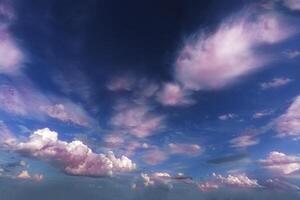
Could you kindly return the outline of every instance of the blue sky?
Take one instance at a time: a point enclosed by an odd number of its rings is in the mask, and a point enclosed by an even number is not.
[[[185,191],[194,188],[197,194],[211,191],[220,192],[237,188],[257,192],[263,187],[269,190],[300,191],[300,96],[299,92],[300,28],[300,2],[296,0],[278,0],[244,1],[232,0],[225,3],[217,1],[129,1],[58,1],[54,0],[40,1],[0,0],[0,179],[4,183],[27,181],[34,185],[38,182],[64,184],[62,180],[94,182],[110,185],[104,187],[113,188],[125,181],[133,193],[146,188],[167,187],[169,192],[176,184],[187,184]]]

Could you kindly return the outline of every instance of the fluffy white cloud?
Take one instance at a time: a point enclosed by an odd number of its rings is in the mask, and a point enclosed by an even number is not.
[[[208,36],[200,36],[196,41],[188,42],[181,51],[176,62],[176,77],[180,83],[182,83],[185,89],[198,90],[219,89],[227,86],[237,81],[242,77],[258,70],[272,60],[272,59],[265,55],[255,51],[256,48],[265,44],[271,44],[280,42],[290,37],[295,32],[287,24],[284,18],[273,13],[267,13],[254,16],[248,13],[236,16],[226,21],[220,26],[216,32]]]
[[[245,174],[237,175],[230,175],[230,173],[227,177],[223,177],[222,175],[213,174],[213,175],[217,180],[226,185],[237,187],[252,188],[262,187],[258,184],[258,182],[257,180],[248,178]]]
[[[259,163],[263,165],[266,168],[275,172],[286,175],[300,170],[300,156],[288,155],[285,154],[280,152],[274,151],[272,152],[270,152],[270,153],[266,159],[259,160]]]
[[[127,172],[133,171],[137,167],[130,159],[125,156],[121,156],[120,158],[116,158],[113,152],[109,152],[106,154],[99,154],[95,153],[87,146],[80,141],[76,140],[69,143],[58,139],[58,133],[57,133],[46,128],[44,129],[40,129],[36,131],[30,136],[26,142],[18,142],[11,147],[16,151],[24,153],[40,158],[59,161],[63,166],[66,172],[70,174],[79,175],[97,176],[110,175],[114,173]]]
[[[230,119],[233,119],[237,117],[237,115],[233,113],[227,113],[229,114],[220,115],[218,118],[223,121]]]
[[[297,96],[295,99],[284,114],[280,116],[276,121],[275,119],[275,127],[279,137],[292,137],[296,138],[300,136],[300,96]]]
[[[261,89],[264,90],[275,88],[281,87],[286,85],[293,81],[292,79],[286,78],[276,78],[272,79],[272,80],[268,82],[264,82],[260,84]]]

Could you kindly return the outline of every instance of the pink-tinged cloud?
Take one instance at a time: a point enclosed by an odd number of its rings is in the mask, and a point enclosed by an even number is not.
[[[253,146],[259,143],[261,141],[254,135],[241,135],[243,136],[239,136],[235,138],[234,138],[231,140],[230,141],[231,146],[235,148],[243,148],[251,146]]]
[[[12,150],[33,156],[38,158],[51,160],[56,161],[62,164],[66,173],[74,175],[100,176],[111,175],[115,173],[130,172],[136,169],[136,165],[128,158],[126,156],[122,156],[119,158],[115,157],[114,152],[109,152],[106,154],[101,154],[95,153],[87,146],[80,141],[77,140],[70,142],[63,141],[58,139],[58,133],[45,128],[46,129],[39,129],[29,136],[28,140],[24,142],[18,142],[14,145],[10,147]]]
[[[6,112],[11,113],[17,115],[25,115],[27,114],[27,110],[24,102],[22,96],[17,89],[11,86],[7,85],[1,85],[0,88],[0,108]]]
[[[1,30],[1,26],[0,28],[0,73],[4,74],[15,75],[13,74],[18,74],[24,60],[24,56],[22,52],[10,34],[10,33],[5,30]]]
[[[295,99],[284,114],[283,114],[276,120],[275,121],[275,128],[278,133],[278,136],[281,137],[291,137],[296,138],[300,136],[300,96],[297,96]]]
[[[291,174],[295,172],[300,170],[300,156],[292,155],[287,155],[283,153],[275,151],[271,152],[270,153],[266,159],[259,160],[259,163],[265,167],[265,168],[278,173],[282,175],[286,175]]]
[[[180,85],[173,83],[165,83],[162,88],[162,90],[158,93],[157,98],[159,102],[163,105],[168,106],[179,106],[190,105],[194,103],[194,101],[187,96],[189,95]]]
[[[151,111],[149,107],[145,105],[128,104],[124,103],[126,104],[120,104],[116,106],[115,113],[112,118],[110,122],[114,127],[124,132],[126,132],[132,135],[140,138],[144,138],[152,135],[156,133],[162,126],[163,119],[164,117],[160,115],[154,114]]]
[[[284,6],[285,6],[291,10],[294,11],[299,11],[300,9],[300,1],[298,0],[281,0]]]
[[[109,81],[107,85],[107,89],[111,91],[131,91],[135,85],[136,81],[136,79],[131,76],[127,75],[122,75],[124,76],[117,76],[113,78]]]
[[[264,90],[270,89],[277,88],[284,86],[292,82],[294,80],[287,78],[276,78],[272,79],[272,80],[268,82],[264,82],[260,84],[261,89]]]
[[[16,139],[11,131],[6,125],[3,121],[0,121],[0,138],[1,138],[0,142],[0,146],[9,147],[10,147],[14,145],[16,141]]]
[[[15,19],[16,15],[15,16],[15,11],[11,3],[13,3],[9,0],[2,0],[0,3],[0,23],[8,23],[13,20]]]
[[[50,95],[47,96],[33,87],[30,86],[30,82],[25,81],[25,82],[22,81],[23,85],[27,85],[17,87],[10,85],[0,85],[0,109],[10,114],[26,117],[33,118],[42,119],[46,116],[66,123],[70,123],[81,126],[86,127],[92,126],[95,122],[83,108],[82,106],[71,101],[67,99],[58,98],[58,97]]]
[[[161,150],[157,149],[153,149],[146,151],[143,156],[143,161],[147,164],[151,165],[155,165],[163,163],[164,161],[168,159],[168,157],[167,153]]]
[[[92,119],[88,116],[87,112],[79,105],[74,104],[74,103],[67,100],[63,100],[62,103],[55,104],[49,105],[42,105],[40,106],[40,110],[48,116],[52,118],[57,119],[63,122],[69,122],[80,126],[87,127],[91,125],[91,123]]]
[[[167,146],[169,146],[170,150],[171,153],[176,154],[183,154],[193,156],[199,155],[201,153],[201,149],[202,150],[200,146],[196,144],[177,144],[171,143]]]
[[[257,52],[256,48],[266,44],[273,44],[281,42],[295,34],[295,31],[288,24],[288,20],[283,17],[273,13],[260,14],[256,16],[246,13],[231,18],[222,23],[215,33],[207,36],[202,35],[196,40],[187,43],[180,52],[176,62],[176,66],[175,75],[178,80],[185,88],[193,90],[202,90],[219,89],[227,86],[239,80],[243,77],[260,69],[273,60],[271,57]]]

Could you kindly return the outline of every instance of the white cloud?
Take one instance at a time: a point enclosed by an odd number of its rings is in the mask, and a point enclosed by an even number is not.
[[[275,128],[278,133],[278,136],[281,137],[292,137],[296,138],[300,136],[300,96],[297,96],[295,99],[284,114],[280,116],[276,121],[275,119]]]
[[[237,115],[233,113],[227,113],[229,114],[220,115],[218,118],[223,121],[230,119],[233,119],[237,117]]]
[[[272,171],[277,172],[280,174],[285,174],[283,175],[291,174],[295,172],[300,170],[300,156],[288,155],[285,154],[280,152],[274,151],[272,152],[270,152],[270,153],[266,159],[259,160],[259,163],[263,165],[266,168]]]
[[[256,135],[241,135],[243,136],[239,136],[235,138],[234,138],[231,140],[230,141],[232,147],[239,148],[247,147],[255,145],[259,143],[259,139],[254,136]]]
[[[266,13],[255,16],[248,13],[242,13],[222,23],[216,32],[208,36],[201,36],[196,41],[188,42],[181,51],[176,62],[176,78],[185,88],[193,90],[206,90],[223,88],[241,79],[241,78],[262,68],[273,60],[269,56],[255,52],[256,48],[265,44],[272,44],[281,42],[293,35],[294,31],[288,23],[283,17],[273,13]]]
[[[95,153],[87,146],[80,141],[76,140],[69,143],[58,139],[58,133],[45,128],[46,129],[40,129],[36,131],[29,137],[27,141],[23,142],[18,142],[10,148],[16,151],[29,154],[29,155],[41,158],[58,161],[64,166],[64,169],[67,173],[75,175],[101,176],[106,175],[111,175],[114,173],[128,172],[132,171],[136,169],[136,165],[130,159],[125,156],[121,156],[120,158],[116,158],[113,152],[109,152],[106,154],[99,154]]]

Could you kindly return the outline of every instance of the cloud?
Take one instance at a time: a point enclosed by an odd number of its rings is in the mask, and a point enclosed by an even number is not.
[[[19,172],[21,173],[17,175],[17,178],[22,179],[31,179],[31,176],[28,171],[24,170],[21,172]]]
[[[126,103],[119,103],[115,108],[115,113],[111,119],[110,123],[116,128],[122,132],[126,132],[130,134],[139,138],[144,138],[150,136],[154,134],[162,127],[162,123],[164,118],[163,116],[157,114],[151,113],[151,109],[146,105],[142,105]]]
[[[258,181],[257,180],[248,178],[245,174],[237,175],[230,175],[230,173],[227,177],[223,177],[222,175],[213,174],[216,179],[221,183],[225,184],[226,185],[237,187],[250,188],[254,188],[261,187],[258,183]]]
[[[109,152],[106,154],[99,154],[95,153],[87,146],[80,141],[77,140],[70,142],[63,141],[58,139],[58,133],[45,128],[46,129],[39,129],[29,136],[28,140],[24,142],[19,142],[9,147],[14,151],[30,155],[38,158],[51,160],[60,162],[64,168],[65,172],[69,174],[76,175],[99,176],[111,175],[115,173],[128,172],[132,171],[136,169],[136,165],[130,159],[125,156],[121,156],[121,158],[116,158],[113,152]]]
[[[300,1],[298,0],[281,0],[281,1],[283,4],[285,6],[291,10],[295,11],[299,11],[300,9]]]
[[[172,154],[184,154],[192,156],[199,155],[201,151],[201,147],[199,145],[195,144],[177,144],[171,143],[168,145]]]
[[[152,149],[147,151],[146,151],[143,156],[143,161],[147,164],[152,165],[156,165],[161,163],[168,159],[168,157],[167,153],[161,150],[157,149]]]
[[[300,187],[291,183],[281,180],[277,178],[273,179],[269,179],[267,180],[265,186],[266,184],[266,187],[278,190],[293,190],[300,191]]]
[[[116,76],[111,79],[107,84],[107,89],[111,91],[131,91],[135,85],[136,83],[136,79],[129,75],[124,75],[122,76]]]
[[[12,35],[9,30],[11,22],[15,19],[15,15],[13,7],[10,1],[4,1],[0,2],[0,74],[14,75],[19,73],[20,68],[21,68],[24,61],[24,55],[22,51],[18,45],[17,44],[15,39]]]
[[[275,120],[275,128],[278,133],[278,136],[281,137],[292,137],[296,138],[300,136],[300,96],[297,96],[285,113]]]
[[[270,153],[266,159],[263,159],[259,160],[259,163],[265,167],[265,168],[275,172],[277,172],[284,175],[292,174],[293,173],[300,170],[300,156],[288,155],[285,154],[280,152],[274,151],[272,152],[270,152]]]
[[[293,59],[300,56],[300,51],[296,50],[292,51],[288,51],[283,53],[288,57],[288,58]]]
[[[293,35],[294,31],[288,23],[285,18],[273,13],[266,13],[255,16],[248,13],[242,13],[222,23],[215,33],[207,36],[202,35],[195,41],[187,42],[181,51],[176,61],[176,78],[185,88],[193,90],[202,90],[221,89],[239,80],[244,76],[254,72],[260,69],[274,59],[261,53],[254,51],[261,46],[267,44],[272,44],[281,42]]]
[[[199,189],[202,191],[208,191],[217,189],[223,187],[228,187],[247,188],[259,188],[262,186],[260,185],[259,185],[257,180],[253,179],[251,179],[244,174],[236,175],[232,175],[230,174],[226,177],[213,173],[213,179],[208,181],[201,182],[197,184]]]
[[[243,148],[255,145],[259,143],[259,139],[254,135],[244,135],[231,139],[233,140],[230,140],[231,147],[238,148]]]
[[[25,117],[25,116],[30,118],[41,119],[46,116],[51,118],[81,126],[86,127],[92,126],[95,122],[89,115],[82,107],[82,106],[71,101],[67,99],[60,98],[53,95],[46,96],[36,89],[31,86],[30,82],[22,80],[21,82],[27,86],[21,86],[17,87],[12,85],[6,84],[0,85],[0,109],[10,114]]]
[[[284,86],[292,82],[294,80],[287,78],[276,78],[272,79],[272,80],[268,82],[264,82],[260,84],[261,89],[264,90],[276,88]]]
[[[269,110],[262,110],[264,111],[255,112],[252,117],[255,119],[263,118],[263,117],[271,115],[273,112],[272,110],[267,111]]]
[[[229,114],[220,115],[218,118],[223,121],[230,119],[233,119],[237,117],[237,115],[233,113],[227,113]]]
[[[157,97],[159,102],[163,105],[168,106],[177,106],[190,105],[194,103],[194,101],[188,97],[188,95],[187,91],[183,90],[178,84],[170,83],[165,83],[163,86],[162,90],[158,93]]]

